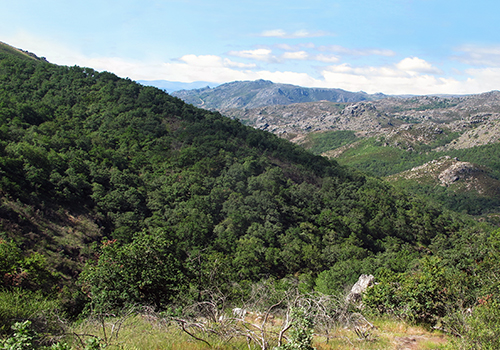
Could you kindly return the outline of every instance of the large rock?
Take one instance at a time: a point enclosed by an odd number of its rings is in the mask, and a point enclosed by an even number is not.
[[[457,162],[445,170],[440,173],[438,177],[440,181],[442,186],[448,186],[457,181],[461,178],[472,174],[473,173],[482,171],[476,167],[472,164],[468,162]]]
[[[374,276],[372,275],[368,275],[363,274],[359,278],[357,282],[352,287],[350,292],[346,298],[348,302],[357,302],[361,301],[362,297],[362,295],[366,290],[369,286],[374,284]]]

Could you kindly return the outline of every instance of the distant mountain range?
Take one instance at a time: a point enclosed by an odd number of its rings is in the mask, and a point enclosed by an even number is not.
[[[181,90],[185,90],[205,88],[211,86],[215,86],[219,85],[219,83],[200,81],[189,83],[171,81],[161,80],[138,80],[137,82],[143,85],[148,86],[153,86],[161,89],[168,93],[171,93],[175,91]]]
[[[368,94],[364,92],[351,92],[340,89],[318,88],[309,88],[286,84],[280,84],[265,80],[258,80],[256,81],[240,81],[223,84],[214,88],[206,87],[199,89],[178,91],[171,93],[174,96],[180,98],[186,102],[201,108],[212,110],[222,110],[234,108],[254,108],[272,105],[288,105],[298,103],[325,101],[344,103],[364,101],[372,101],[387,97],[387,95],[381,94]]]

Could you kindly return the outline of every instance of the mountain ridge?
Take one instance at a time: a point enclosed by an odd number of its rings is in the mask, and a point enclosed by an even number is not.
[[[362,92],[351,92],[341,89],[319,88],[307,88],[289,84],[274,83],[263,79],[254,81],[237,81],[223,84],[213,88],[208,87],[194,90],[183,90],[170,93],[174,96],[180,98],[186,102],[205,109],[214,110],[223,110],[231,108],[253,108],[271,105],[286,105],[298,103],[321,101],[323,100],[333,102],[348,102],[376,100],[387,96],[382,94],[369,94]]]
[[[156,87],[170,94],[177,91],[186,90],[191,90],[204,88],[210,86],[217,86],[220,84],[218,83],[202,81],[199,81],[188,83],[174,81],[160,80],[137,80],[137,82],[143,85]]]

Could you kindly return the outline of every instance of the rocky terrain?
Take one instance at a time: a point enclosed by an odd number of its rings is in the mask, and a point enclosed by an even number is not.
[[[297,135],[315,132],[337,130],[350,130],[367,133],[382,133],[393,139],[398,139],[397,135],[403,134],[399,139],[403,140],[409,138],[411,142],[427,142],[433,139],[432,133],[441,133],[443,128],[453,132],[465,132],[464,136],[454,144],[446,147],[451,148],[466,148],[472,145],[478,145],[498,141],[498,125],[500,106],[500,92],[491,92],[485,94],[462,97],[435,97],[425,96],[408,98],[392,97],[379,100],[349,103],[316,102],[287,105],[274,105],[249,109],[219,109],[220,112],[232,118],[237,118],[249,125],[281,135],[292,134]],[[423,135],[416,138],[411,136],[419,133]]]
[[[444,156],[426,163],[422,165],[400,173],[388,177],[388,180],[392,181],[401,179],[410,180],[423,184],[436,185],[453,188],[458,191],[474,191],[481,195],[490,196],[499,196],[500,181],[491,177],[482,167],[469,162],[465,162],[461,161],[457,158],[452,158],[448,156]]]
[[[236,118],[248,125],[280,135],[293,134],[299,135],[312,132],[335,130],[373,131],[382,129],[391,125],[391,119],[377,111],[372,104],[362,102],[342,104],[325,101],[320,102],[302,103],[285,106],[279,105],[275,105],[250,109],[222,109],[221,113],[232,118]]]

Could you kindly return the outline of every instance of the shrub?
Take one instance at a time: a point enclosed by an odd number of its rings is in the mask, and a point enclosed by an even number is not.
[[[436,324],[441,317],[445,316],[446,312],[446,305],[453,302],[454,297],[453,292],[450,288],[452,284],[448,279],[445,268],[440,265],[440,259],[435,257],[426,257],[420,260],[420,268],[415,271],[411,271],[403,273],[394,273],[387,270],[380,272],[377,279],[379,283],[368,289],[364,296],[363,301],[366,306],[381,313],[388,313],[412,322],[432,326]]]
[[[99,311],[117,309],[130,304],[152,305],[159,308],[163,307],[176,296],[178,292],[184,288],[184,275],[181,261],[172,242],[167,239],[163,233],[159,232],[152,233],[140,232],[134,236],[133,241],[128,244],[121,245],[115,240],[103,242],[100,259],[95,265],[87,265],[80,278],[86,291],[90,293],[94,307]]]
[[[0,349],[5,350],[32,350],[34,347],[34,334],[30,329],[31,321],[25,321],[23,322],[17,322],[11,327],[14,332],[12,336],[6,339],[1,341],[0,345]]]
[[[17,322],[13,324],[11,328],[14,333],[8,338],[0,340],[0,350],[32,350],[36,349],[51,350],[71,350],[72,348],[67,344],[62,342],[56,343],[49,347],[42,346],[38,344],[39,337],[38,334],[31,329],[32,322],[28,320],[22,322]]]
[[[304,309],[300,308],[292,308],[290,315],[292,319],[291,324],[290,335],[287,343],[276,348],[273,350],[315,350],[312,346],[313,332],[313,323],[310,317],[307,316]]]

